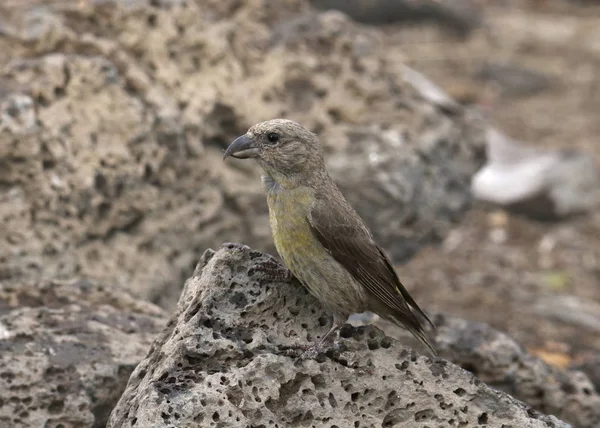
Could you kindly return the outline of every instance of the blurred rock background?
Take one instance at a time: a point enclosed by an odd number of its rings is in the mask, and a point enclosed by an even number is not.
[[[44,278],[59,279],[88,278],[101,281],[170,311],[204,249],[234,240],[274,254],[257,168],[243,163],[221,163],[221,153],[228,143],[257,121],[283,116],[299,121],[321,135],[333,175],[396,262],[403,281],[425,308],[488,324],[507,333],[546,362],[560,368],[582,368],[600,386],[600,213],[598,209],[600,108],[600,5],[597,1],[539,0],[348,0],[209,0],[200,2],[180,0],[4,0],[0,6],[0,281],[22,291]],[[39,291],[45,298],[2,297],[2,311],[57,301],[52,286]],[[159,316],[155,310],[135,310],[144,316]],[[59,289],[83,289],[80,283]]]

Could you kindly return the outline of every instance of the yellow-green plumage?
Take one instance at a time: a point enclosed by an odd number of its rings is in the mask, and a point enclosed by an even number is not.
[[[270,222],[272,233],[277,250],[290,270],[295,271],[294,255],[298,255],[310,252],[318,243],[312,235],[306,214],[312,203],[314,191],[308,188],[298,188],[285,192],[273,191],[267,190],[267,200],[269,208]]]
[[[332,257],[315,236],[308,218],[315,199],[315,191],[308,187],[300,187],[284,192],[278,185],[267,187],[267,196],[271,229],[276,248],[285,265],[304,286],[323,303],[342,318],[341,323],[349,316],[348,309],[349,304],[355,307],[355,312],[362,312],[362,301],[365,297],[360,288],[351,286],[356,282],[350,273],[338,262]]]

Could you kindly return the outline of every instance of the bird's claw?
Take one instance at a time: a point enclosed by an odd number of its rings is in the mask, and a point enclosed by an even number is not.
[[[267,260],[257,263],[252,267],[255,272],[261,272],[262,274],[261,281],[265,281],[282,282],[289,283],[293,282],[294,278],[293,274],[289,270],[279,263],[274,259],[269,258]]]
[[[316,359],[319,355],[320,354],[325,353],[325,350],[320,346],[312,346],[301,354],[299,357],[300,360],[312,359]]]
[[[290,346],[286,346],[282,348],[281,347],[277,353],[284,356],[292,358],[296,358],[303,354],[306,350],[310,348],[310,345],[306,345],[297,344]]]
[[[331,343],[326,342],[322,343],[318,343],[312,346],[308,347],[303,353],[299,355],[299,360],[310,359],[317,359],[321,355],[326,355],[331,358],[333,356],[338,353],[343,352],[346,348],[343,342],[335,341]]]
[[[288,357],[300,360],[312,359],[316,359],[320,354],[322,354],[326,351],[320,347],[315,345],[316,346],[298,346],[291,348],[285,349],[282,354],[287,357]]]
[[[299,345],[289,348],[285,349],[282,354],[288,357],[300,360],[318,359],[319,356],[325,354],[331,350],[335,351],[339,351],[339,346],[335,346],[330,347],[323,343],[318,343],[313,345]]]

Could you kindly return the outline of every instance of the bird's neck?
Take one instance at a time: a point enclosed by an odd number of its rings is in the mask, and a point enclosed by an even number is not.
[[[326,170],[317,170],[306,176],[298,174],[286,175],[265,171],[265,173],[262,177],[262,181],[266,191],[269,193],[278,193],[285,190],[292,190],[301,187],[311,187],[315,188],[319,187],[325,183],[331,182],[331,179]]]
[[[276,171],[266,171],[262,178],[264,184],[267,192],[280,192],[284,190],[291,190],[303,185],[303,181],[304,181],[300,175],[296,173],[288,174],[282,174]]]
[[[264,186],[267,193],[277,193],[282,192],[283,188],[270,174],[266,173],[262,176],[262,181]]]

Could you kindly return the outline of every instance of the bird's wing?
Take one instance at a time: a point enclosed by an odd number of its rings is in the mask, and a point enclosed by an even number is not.
[[[433,326],[433,324],[420,308],[400,281],[389,260],[382,250],[374,241],[370,233],[353,209],[343,204],[336,203],[330,200],[329,203],[316,203],[310,210],[308,217],[313,233],[334,259],[347,269],[358,282],[389,307],[397,311],[400,319],[407,328],[422,331],[421,324],[409,306]]]

